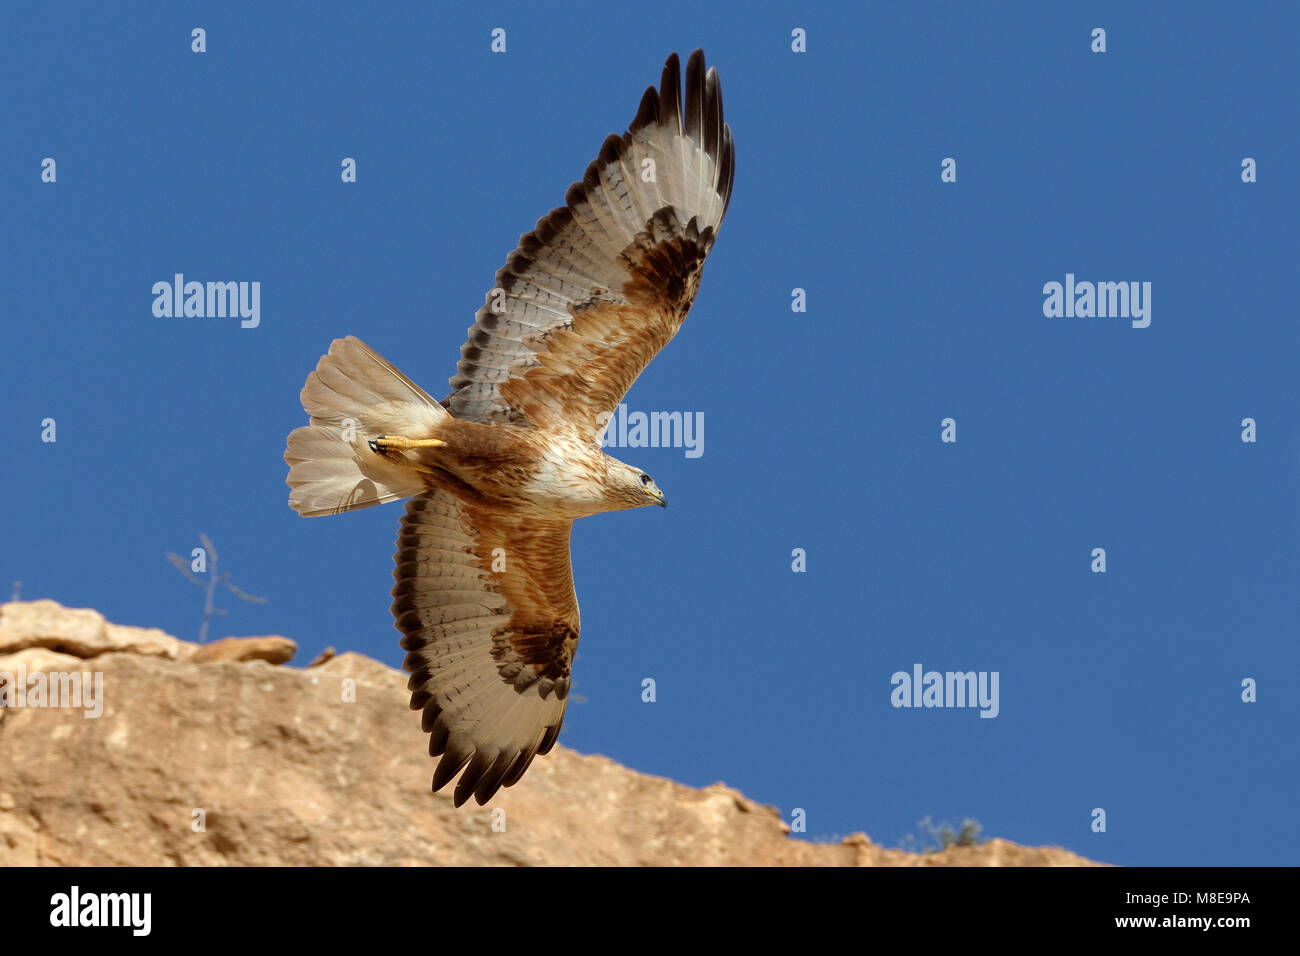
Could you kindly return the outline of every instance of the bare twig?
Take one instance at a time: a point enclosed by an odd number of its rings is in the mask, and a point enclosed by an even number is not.
[[[177,554],[167,553],[168,560],[193,583],[202,588],[205,593],[203,616],[199,634],[199,643],[206,643],[212,617],[228,614],[226,610],[215,606],[215,594],[217,585],[221,584],[242,600],[249,603],[260,604],[266,603],[267,599],[247,593],[231,582],[229,572],[218,572],[218,554],[210,538],[205,533],[198,533],[204,552],[204,572],[207,576],[206,582],[196,575],[191,564]]]

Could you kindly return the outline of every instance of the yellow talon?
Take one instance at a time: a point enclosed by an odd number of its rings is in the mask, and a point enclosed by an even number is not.
[[[445,446],[447,442],[437,439],[411,439],[400,436],[383,436],[369,442],[369,448],[377,453],[382,454],[389,450],[403,450],[423,448],[435,448]]]

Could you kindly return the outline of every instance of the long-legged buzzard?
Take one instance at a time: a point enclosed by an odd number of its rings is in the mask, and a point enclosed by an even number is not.
[[[536,754],[551,750],[563,721],[580,623],[568,551],[573,520],[596,513],[666,502],[647,473],[603,453],[599,435],[637,376],[680,328],[697,292],[702,268],[727,210],[734,174],[733,139],[724,117],[719,80],[697,49],[686,64],[684,96],[676,53],[666,60],[659,89],[647,88],[628,132],[609,136],[579,183],[519,241],[476,314],[447,398],[439,403],[354,336],[334,341],[300,394],[311,423],[290,433],[286,453],[291,507],[304,516],[329,515],[408,497],[398,536],[392,610],[405,649],[412,709],[421,710],[431,755],[441,756],[432,780],[436,792],[464,769],[453,795],[457,807],[473,795],[480,804],[520,779]]]

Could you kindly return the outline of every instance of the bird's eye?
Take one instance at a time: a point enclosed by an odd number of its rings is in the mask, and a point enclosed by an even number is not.
[[[647,474],[643,473],[641,475],[641,480],[643,485],[649,485],[652,481],[651,477]]]

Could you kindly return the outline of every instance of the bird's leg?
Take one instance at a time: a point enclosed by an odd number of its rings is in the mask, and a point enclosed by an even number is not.
[[[389,451],[442,447],[446,445],[444,441],[432,438],[424,439],[412,439],[400,436],[384,436],[368,441],[369,448],[376,453],[386,457]]]

